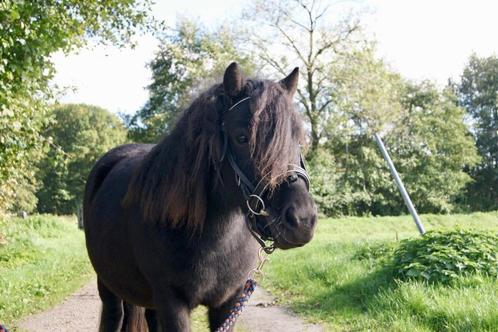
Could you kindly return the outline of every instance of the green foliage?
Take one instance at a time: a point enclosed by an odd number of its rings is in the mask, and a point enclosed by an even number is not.
[[[126,139],[126,131],[118,117],[101,108],[82,104],[70,104],[54,107],[51,111],[54,122],[44,133],[45,137],[53,142],[52,147],[41,161],[37,176],[42,185],[36,194],[38,198],[38,211],[45,213],[70,214],[75,212],[78,206],[82,204],[85,183],[89,173],[95,161],[111,148],[123,143]]]
[[[308,161],[309,165],[308,169],[311,181],[311,191],[315,203],[320,211],[326,215],[336,215],[341,212],[342,202],[337,200],[342,197],[337,194],[338,189],[336,187],[338,180],[338,176],[335,167],[335,161],[333,156],[326,150],[322,149],[318,149],[318,150],[308,155]]]
[[[220,81],[226,66],[233,61],[238,62],[247,74],[251,74],[254,67],[250,56],[241,53],[238,49],[236,33],[226,29],[220,29],[214,32],[209,32],[194,21],[184,19],[179,21],[175,29],[170,29],[168,34],[162,38],[160,47],[154,59],[149,65],[152,71],[152,82],[148,87],[150,96],[144,107],[126,121],[130,131],[130,137],[133,141],[146,142],[156,142],[173,125],[178,113],[187,107],[193,96],[209,86]]]
[[[44,153],[47,143],[41,135],[43,128],[48,125],[47,102],[51,97],[48,82],[53,75],[54,69],[49,56],[59,50],[68,52],[85,44],[85,37],[90,37],[98,41],[115,43],[119,45],[127,45],[133,33],[139,29],[151,27],[153,22],[147,17],[150,7],[150,1],[111,0],[107,1],[90,0],[33,1],[6,0],[0,2],[0,195],[0,212],[14,208],[15,202],[25,198],[26,202],[21,205],[17,204],[17,208],[28,208],[33,205],[33,195],[29,195],[37,185],[34,181],[35,165]],[[23,192],[19,193],[17,188],[22,188]]]
[[[478,274],[498,278],[498,235],[494,233],[460,230],[445,232],[439,231],[428,232],[421,238],[403,241],[394,253],[393,260],[393,266],[396,277],[403,279],[415,279],[430,282],[439,282],[448,283],[453,281],[456,277],[472,274]]]
[[[457,106],[456,98],[450,89],[440,91],[427,81],[417,85],[402,81],[399,77],[389,71],[382,62],[370,58],[372,54],[366,53],[362,61],[353,63],[347,71],[354,73],[363,73],[362,84],[349,82],[348,75],[343,72],[340,93],[344,101],[343,107],[329,121],[327,141],[323,145],[334,157],[334,163],[323,171],[336,173],[334,183],[328,185],[336,188],[334,200],[329,200],[327,204],[331,205],[321,209],[330,215],[353,214],[373,214],[378,215],[400,214],[407,210],[376,144],[371,136],[376,132],[384,132],[384,141],[394,163],[415,205],[420,212],[448,213],[455,210],[455,203],[465,186],[471,179],[464,170],[479,161],[472,137],[464,123],[464,110]],[[361,70],[362,66],[366,66],[365,70]],[[354,68],[356,63],[360,68]],[[309,168],[313,169],[313,162]]]
[[[498,324],[498,307],[496,303],[498,290],[496,277],[475,274],[463,276],[450,285],[442,283],[429,283],[411,279],[393,281],[392,270],[384,266],[391,262],[393,249],[399,246],[399,240],[420,237],[410,216],[394,217],[347,217],[339,219],[319,219],[314,239],[304,247],[285,251],[275,251],[264,269],[265,277],[261,281],[266,289],[270,290],[280,303],[291,306],[293,310],[305,319],[324,324],[325,331],[417,331],[421,332],[436,331],[496,331]],[[455,228],[458,224],[463,228],[496,233],[498,229],[498,211],[494,212],[453,215],[420,215],[428,231]]]
[[[333,109],[327,118],[325,129],[322,133],[322,149],[334,157],[333,167],[323,167],[323,171],[330,178],[333,173],[334,183],[328,182],[327,186],[335,188],[335,192],[328,195],[327,206],[319,205],[322,211],[329,216],[366,214],[370,213],[379,214],[399,213],[400,208],[396,211],[390,211],[384,206],[390,201],[402,208],[402,202],[395,194],[395,188],[382,158],[372,138],[373,134],[384,127],[397,126],[403,114],[403,110],[400,100],[403,90],[404,84],[399,75],[391,71],[383,61],[375,57],[375,50],[372,45],[361,49],[354,50],[334,63],[329,67],[328,74],[334,85],[333,95],[334,99]],[[310,169],[314,169],[314,163],[310,162]],[[382,192],[383,187],[387,191]]]
[[[14,90],[4,91],[0,88],[0,215],[7,210],[19,211],[18,209],[30,211],[36,202],[33,192],[36,187],[34,163],[41,158],[46,149],[46,143],[40,135],[40,131],[47,123],[45,108],[40,101],[34,99],[26,92],[13,93]],[[4,86],[7,90],[13,86]],[[0,77],[0,86],[3,83]]]
[[[384,265],[391,261],[392,255],[397,248],[399,243],[393,242],[388,242],[386,243],[368,243],[364,246],[360,247],[358,251],[354,254],[353,258],[362,261],[375,261],[376,264],[380,264]]]
[[[468,188],[465,202],[472,210],[491,210],[498,209],[498,93],[498,59],[496,55],[485,58],[480,58],[474,54],[470,58],[468,63],[463,72],[459,89],[460,102],[472,120],[472,131],[475,137],[478,150],[482,159],[480,164],[470,169],[470,173],[475,181]]]
[[[34,216],[27,219],[0,219],[0,316],[3,322],[8,323],[10,327],[23,316],[49,307],[57,303],[84,283],[89,280],[92,274],[92,269],[86,253],[83,234],[78,228],[74,218],[65,218],[46,216]]]
[[[455,210],[455,202],[461,192],[471,180],[465,169],[476,164],[479,160],[473,139],[464,123],[464,110],[457,106],[457,100],[452,91],[447,89],[440,92],[430,83],[424,82],[418,85],[407,85],[406,93],[403,99],[403,105],[407,111],[406,115],[402,120],[402,125],[395,128],[386,140],[394,161],[416,206],[421,212],[442,213],[448,213]]]
[[[335,104],[334,111],[327,123],[327,130],[324,134],[326,138],[333,139],[355,136],[364,136],[369,137],[387,128],[399,125],[405,112],[402,103],[402,98],[405,93],[405,83],[399,74],[390,69],[386,63],[375,55],[376,51],[375,45],[367,45],[360,48],[351,50],[347,56],[342,57],[331,66],[329,72],[330,78],[334,83],[334,90]]]

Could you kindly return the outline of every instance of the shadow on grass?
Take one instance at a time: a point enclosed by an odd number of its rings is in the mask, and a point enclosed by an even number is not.
[[[486,312],[486,308],[478,309],[458,310],[453,302],[440,302],[444,296],[444,292],[440,288],[453,292],[459,292],[459,285],[430,285],[414,282],[396,282],[391,269],[383,268],[371,272],[348,283],[336,286],[331,286],[330,290],[308,298],[302,301],[293,301],[292,305],[293,309],[315,319],[326,321],[331,324],[338,323],[334,330],[347,331],[380,330],[385,331],[403,331],[403,325],[410,331],[456,331],[460,332],[483,331],[498,331],[498,318],[493,311]],[[435,295],[439,299],[430,299]],[[472,307],[479,304],[472,302]]]
[[[332,285],[330,291],[321,293],[320,295],[311,297],[303,301],[294,301],[292,305],[295,310],[309,313],[320,318],[335,316],[347,317],[351,318],[367,314],[368,310],[376,300],[376,295],[383,291],[393,291],[397,286],[393,279],[391,269],[380,269],[372,272],[349,283],[334,287]]]

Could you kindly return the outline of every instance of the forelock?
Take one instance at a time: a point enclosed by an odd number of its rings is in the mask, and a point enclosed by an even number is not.
[[[294,109],[291,99],[283,88],[279,83],[270,81],[259,81],[247,83],[251,90],[247,92],[251,97],[251,102],[252,118],[250,122],[250,142],[251,154],[255,166],[260,176],[265,176],[265,179],[272,188],[276,187],[283,179],[291,164],[295,164],[299,157],[300,152],[299,145],[303,142],[304,132],[302,126],[302,121],[299,115]]]

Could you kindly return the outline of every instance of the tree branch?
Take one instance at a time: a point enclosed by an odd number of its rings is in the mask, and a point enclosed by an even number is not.
[[[298,56],[303,62],[303,63],[307,64],[307,62],[306,60],[292,38],[278,25],[274,25],[287,40],[290,44],[289,46],[294,49],[294,50]]]
[[[324,52],[325,51],[333,47],[336,52],[335,47],[336,45],[345,40],[353,33],[359,29],[359,25],[356,24],[345,31],[332,40],[326,43],[321,47],[319,48],[314,56],[312,61],[315,62],[318,56]]]
[[[333,98],[328,99],[323,105],[322,103],[322,106],[318,109],[317,113],[321,113],[329,104],[333,102]]]

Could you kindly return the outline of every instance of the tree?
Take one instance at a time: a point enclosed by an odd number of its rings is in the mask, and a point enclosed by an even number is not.
[[[250,75],[254,70],[254,66],[250,56],[239,52],[237,46],[237,40],[235,32],[222,28],[210,33],[193,21],[186,19],[181,19],[175,29],[170,29],[168,34],[162,38],[159,49],[154,59],[149,66],[152,71],[152,83],[148,86],[149,94],[149,99],[142,109],[126,121],[130,131],[130,137],[133,141],[150,142],[156,142],[169,128],[173,123],[178,113],[185,108],[193,96],[208,85],[217,83],[228,63],[235,61]]]
[[[44,157],[39,166],[39,171],[37,175],[42,185],[36,194],[38,198],[38,211],[44,213],[70,214],[76,212],[76,208],[81,205],[86,179],[94,163],[108,150],[126,141],[126,130],[118,117],[99,107],[81,104],[77,105],[69,104],[55,107],[51,112],[55,122],[44,132],[44,136],[53,142],[53,146]]]
[[[248,21],[253,22],[251,29],[254,33],[251,40],[263,64],[282,75],[287,74],[289,65],[299,65],[303,79],[297,94],[300,108],[309,124],[311,153],[316,151],[325,133],[325,127],[328,119],[335,109],[337,100],[336,85],[332,78],[330,70],[341,57],[345,56],[360,43],[362,39],[359,22],[351,16],[346,16],[338,19],[331,16],[330,6],[318,0],[270,1],[255,1],[254,6],[247,13]]]
[[[388,146],[392,146],[391,153],[395,156],[394,161],[416,206],[421,212],[440,213],[449,213],[455,209],[455,202],[465,187],[471,180],[465,169],[473,166],[480,160],[472,137],[464,122],[465,110],[458,106],[458,99],[451,89],[447,88],[440,92],[431,82],[423,82],[417,85],[408,83],[406,91],[402,101],[404,107],[407,111],[402,121],[403,125],[394,128],[391,134],[387,139]]]
[[[146,0],[142,2],[126,0],[96,1],[63,0],[57,1],[27,1],[5,0],[0,2],[0,212],[13,207],[13,203],[19,198],[19,187],[30,192],[37,186],[34,182],[34,165],[42,156],[47,143],[40,133],[50,120],[46,115],[47,102],[51,98],[48,83],[55,70],[50,60],[50,54],[60,50],[69,52],[84,45],[87,37],[102,42],[115,43],[119,45],[127,45],[136,30],[151,27],[152,20],[147,17],[150,10],[150,1]],[[30,196],[23,192],[22,197]]]
[[[329,180],[327,196],[316,199],[319,205],[324,201],[330,205],[321,206],[322,211],[335,215],[346,214],[371,214],[389,215],[403,213],[407,210],[372,137],[375,132],[383,132],[386,145],[397,168],[419,212],[444,213],[454,211],[456,202],[465,186],[471,180],[464,170],[473,165],[479,160],[473,140],[464,122],[464,110],[458,106],[454,93],[449,89],[440,91],[428,82],[417,84],[403,81],[397,74],[390,72],[380,60],[373,61],[368,52],[364,60],[347,66],[347,70],[361,75],[344,75],[344,77],[358,77],[352,85],[346,81],[338,83],[342,102],[339,116],[330,119],[325,142],[318,151],[325,149],[333,159],[324,170]],[[313,157],[311,167],[314,172],[317,157]],[[327,187],[319,183],[319,188]],[[383,112],[390,114],[387,118]]]
[[[334,156],[327,149],[319,148],[307,160],[309,166],[308,170],[312,185],[310,190],[313,196],[314,201],[320,212],[328,216],[336,216],[344,214],[345,210],[344,201],[345,196],[342,194],[345,189],[339,187],[341,178],[341,174],[337,171],[338,169]]]
[[[330,188],[336,188],[335,193],[327,195],[334,198],[333,206],[325,206],[321,209],[334,215],[347,214],[382,213],[388,211],[374,211],[375,202],[382,201],[384,193],[379,192],[379,188],[392,186],[389,174],[382,171],[384,162],[372,140],[373,133],[379,132],[384,128],[388,130],[399,125],[403,116],[404,110],[401,103],[401,97],[404,92],[404,82],[399,75],[388,68],[384,61],[375,57],[375,49],[373,44],[362,50],[349,51],[349,55],[337,60],[332,67],[328,69],[330,77],[335,83],[335,100],[332,111],[324,124],[324,128],[321,139],[322,143],[316,158],[312,156],[310,166],[311,170],[320,165],[314,165],[317,158],[327,153],[333,156],[334,163],[327,168],[322,168],[324,172],[335,173],[336,183],[329,183]]]
[[[471,119],[472,129],[481,158],[481,163],[469,171],[475,181],[469,186],[467,204],[474,210],[489,210],[498,209],[498,58],[494,56],[480,58],[474,54],[470,57],[469,61],[462,74],[459,90],[460,103],[466,110]]]

